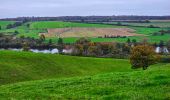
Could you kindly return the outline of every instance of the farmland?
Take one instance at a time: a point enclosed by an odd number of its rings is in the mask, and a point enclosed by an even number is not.
[[[160,62],[150,66],[147,70],[137,69],[132,69],[129,61],[127,58],[130,56],[124,54],[125,58],[123,59],[115,59],[118,57],[129,48],[121,49],[124,47],[114,48],[119,45],[112,44],[114,47],[111,46],[107,48],[113,48],[111,49],[100,49],[101,44],[96,45],[98,51],[103,50],[102,52],[105,52],[109,50],[116,51],[102,56],[99,55],[100,58],[94,58],[98,56],[88,57],[84,57],[67,55],[55,54],[49,54],[26,52],[23,51],[21,52],[5,50],[0,50],[0,98],[3,99],[48,99],[105,99],[136,100],[141,100],[170,99],[170,88],[169,84],[170,80],[170,68],[169,70],[170,64],[168,63],[164,63]],[[45,21],[41,21],[37,22],[30,22],[24,23],[20,26],[8,29],[5,28],[3,23],[3,28],[0,32],[10,35],[14,35],[17,37],[32,37],[36,39],[40,39],[40,33],[45,35],[45,40],[41,43],[49,43],[51,38],[53,43],[58,43],[58,37],[62,37],[65,44],[66,43],[74,43],[81,37],[87,37],[93,42],[116,42],[123,43],[127,42],[127,39],[141,41],[144,39],[148,40],[149,43],[160,42],[160,40],[169,41],[170,34],[158,35],[153,35],[153,33],[157,33],[162,30],[166,30],[170,29],[166,27],[156,28],[151,28],[140,26],[124,26],[114,25],[96,24],[78,23],[66,22]],[[119,56],[116,50],[123,49]],[[104,39],[105,35],[108,36],[116,36],[113,38],[109,37]],[[112,58],[102,58],[104,57],[114,57]],[[89,43],[89,45],[95,45]],[[17,32],[18,30],[17,34],[13,34]],[[29,38],[31,41],[34,41]]]
[[[92,24],[80,23],[66,22],[61,22],[51,21],[47,21],[43,22],[45,21],[41,22],[42,21],[38,22],[35,22],[31,23],[31,24],[30,28],[33,29],[41,29],[56,28],[62,28],[77,27],[113,27],[117,28],[118,27],[122,27],[120,26],[116,26],[108,25],[96,24]]]
[[[128,60],[123,60],[103,58],[76,57],[68,56],[57,55],[45,54],[37,54],[26,52],[0,51],[1,56],[0,61],[0,66],[1,70],[0,75],[1,84],[5,84],[0,86],[0,98],[3,99],[57,99],[97,99],[138,99],[142,100],[153,99],[170,99],[170,88],[169,84],[170,80],[170,69],[169,71],[170,64],[158,64],[151,66],[148,70],[144,71],[140,70],[131,70]],[[13,83],[15,84],[8,84]]]
[[[137,23],[129,22],[131,23],[126,22],[122,22],[122,25],[126,25],[137,26],[143,26],[148,27],[152,25],[156,27],[170,27],[170,21],[169,20],[165,21],[159,20],[152,20],[148,23]]]
[[[0,92],[0,100],[170,100],[170,11],[169,0],[84,0],[14,0],[1,0],[0,7]]]
[[[48,29],[48,33],[44,35],[46,35],[46,37],[55,37],[57,35],[63,38],[72,37],[104,37],[105,35],[112,36],[140,36],[139,34],[135,34],[134,31],[134,30],[127,28],[59,28],[55,29]]]
[[[2,29],[5,29],[8,24],[13,24],[15,22],[13,21],[0,21],[0,25]]]
[[[93,28],[102,29],[104,30],[104,28],[112,28],[114,32],[116,32],[116,34],[124,34],[124,32],[118,31],[119,32],[114,31],[114,29],[119,29],[117,28],[124,30],[128,29],[133,30],[133,33],[137,34],[141,34],[138,36],[133,36],[128,38],[133,39],[137,39],[137,41],[141,41],[143,38],[147,38],[149,41],[154,42],[158,42],[161,40],[169,41],[169,36],[168,34],[164,36],[152,36],[153,33],[158,32],[161,30],[165,30],[170,29],[165,26],[163,26],[160,28],[152,28],[142,27],[132,26],[122,26],[114,25],[96,24],[78,23],[69,22],[65,22],[47,21],[40,21],[38,22],[29,22],[24,24],[24,25],[14,28],[10,29],[6,29],[0,30],[0,32],[8,34],[12,34],[13,32],[17,31],[20,33],[16,35],[19,37],[21,36],[30,37],[39,38],[39,33],[43,33],[48,33],[48,30],[58,30],[63,28],[63,30],[68,28],[73,28],[78,29],[78,28],[82,29],[87,28],[87,30],[82,30],[82,32],[79,31],[71,32],[65,35],[63,35],[64,41],[66,43],[70,42],[71,43],[75,42],[75,40],[78,39],[74,37],[83,37],[81,36],[89,37],[95,42],[111,42],[115,41],[120,42],[124,42],[128,39],[124,38],[125,39],[119,38],[105,38],[99,39],[101,38],[96,38],[96,36],[100,36],[101,35],[94,35],[101,32],[95,31],[97,32],[91,31],[89,31],[88,28]],[[47,41],[52,38],[53,42],[57,41],[56,33],[54,31],[53,33],[49,33],[54,35],[49,35],[47,34],[47,38],[46,41]],[[166,25],[170,25],[168,23],[170,23],[169,21],[151,21],[151,23],[156,23],[162,25],[162,23],[167,23]],[[107,35],[105,34],[110,34],[112,33],[107,31],[103,31],[102,34],[103,34],[102,36]],[[0,22],[1,24],[4,23],[10,23],[9,21],[2,21]],[[29,28],[28,26],[27,28],[27,24],[30,24]],[[3,27],[5,27],[5,24],[3,24]],[[133,23],[128,23],[131,24]],[[14,22],[10,22],[12,23]]]

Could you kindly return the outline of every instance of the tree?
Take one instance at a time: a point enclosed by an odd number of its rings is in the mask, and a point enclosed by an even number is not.
[[[49,39],[49,40],[48,44],[51,45],[52,43],[52,39]]]
[[[130,62],[132,66],[132,68],[141,68],[142,66],[143,70],[145,70],[151,65],[156,63],[159,59],[159,57],[155,52],[153,48],[153,47],[145,45],[141,45],[139,46],[135,46],[132,50],[130,57]]]
[[[30,19],[24,18],[22,22],[22,23],[26,23],[30,21],[28,20]]]
[[[81,22],[84,23],[86,21],[83,19],[81,19]]]
[[[45,40],[45,35],[43,34],[40,35],[40,40],[43,41]]]
[[[6,27],[6,29],[9,29],[13,27],[13,25],[12,24],[8,24]]]
[[[98,50],[97,46],[89,46],[88,51],[88,55],[93,56],[97,56],[98,54]]]
[[[63,52],[64,46],[63,40],[64,39],[60,38],[58,40],[58,49],[59,53],[62,53]]]
[[[0,33],[0,37],[3,37],[5,35],[2,33]]]
[[[166,45],[169,51],[170,51],[170,40],[168,41],[167,41]]]
[[[163,47],[165,45],[163,40],[161,40],[159,44],[159,47]]]
[[[2,29],[1,25],[0,27],[0,31]]]
[[[153,25],[149,25],[148,28],[155,28],[155,26]]]
[[[128,37],[127,43],[130,44],[131,42],[131,41]]]
[[[23,39],[26,37],[23,35],[21,35],[20,38]]]
[[[133,39],[132,42],[134,44],[136,44],[137,40],[135,39]]]
[[[30,47],[29,47],[28,43],[24,42],[22,47],[23,51],[29,51]]]
[[[92,42],[88,39],[86,38],[81,38],[77,40],[76,43],[77,44],[82,45],[83,49],[83,54],[86,55],[87,55],[88,51],[89,44]]]
[[[122,44],[122,52],[125,54],[130,54],[130,50],[131,50],[130,46],[126,44]]]
[[[27,26],[28,29],[30,26],[29,22],[26,26]]]
[[[79,56],[83,55],[83,45],[79,44],[75,44],[73,51],[74,56],[75,55],[79,55]]]
[[[61,45],[59,44],[63,44],[63,39],[61,38],[58,39],[58,44]]]
[[[19,33],[16,29],[14,33],[15,33],[15,35],[19,34]]]
[[[106,55],[111,54],[114,47],[113,48],[113,44],[109,43],[100,43],[101,51],[102,49],[102,54],[100,55]]]
[[[121,22],[117,22],[117,25],[120,26],[123,24]]]
[[[150,21],[149,20],[145,20],[146,23],[150,23]]]

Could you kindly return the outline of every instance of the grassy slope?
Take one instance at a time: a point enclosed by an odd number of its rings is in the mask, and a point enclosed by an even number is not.
[[[15,84],[7,85],[0,86],[0,98],[11,99],[25,99],[23,98],[32,99],[78,99],[76,100],[83,99],[95,99],[116,100],[169,100],[170,98],[170,64],[159,64],[149,68],[148,70],[144,71],[122,72],[115,72],[104,74],[95,75],[95,76],[78,77],[62,79],[58,79],[46,80],[36,81],[24,82]],[[119,66],[116,67],[119,68]]]
[[[99,73],[111,72],[118,71],[131,71],[129,61],[125,60],[120,60],[114,59],[116,60],[110,59],[106,59],[80,57],[66,56],[61,55],[43,54],[38,54],[26,52],[3,51],[0,51],[0,84],[4,84],[17,82],[24,81],[42,79],[56,78],[69,77],[75,76],[92,75]]]

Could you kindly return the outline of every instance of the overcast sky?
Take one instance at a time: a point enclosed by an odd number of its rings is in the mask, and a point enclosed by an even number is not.
[[[170,15],[170,0],[0,0],[0,18],[12,17],[31,16],[79,16],[98,15],[146,15]]]

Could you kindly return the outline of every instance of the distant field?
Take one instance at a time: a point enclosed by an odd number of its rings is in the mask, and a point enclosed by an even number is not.
[[[13,21],[0,21],[0,25],[2,29],[6,29],[6,26],[9,24],[13,24],[15,22]]]
[[[54,37],[59,36],[64,38],[69,37],[104,37],[105,35],[112,36],[141,36],[138,34],[133,33],[136,31],[129,28],[57,28],[55,29],[48,29],[48,33],[45,34],[46,37]]]
[[[109,25],[97,24],[93,24],[79,23],[67,22],[63,22],[49,21],[43,21],[41,22],[35,22],[31,23],[31,24],[30,28],[33,29],[41,29],[56,28],[63,28],[78,27],[117,27],[115,28],[120,27],[124,27],[122,26],[117,26]]]
[[[146,26],[147,27],[151,25],[158,27],[169,27],[170,29],[170,21],[168,20],[162,20],[164,21],[158,20],[154,20],[152,21],[151,19],[150,23],[140,23],[126,22],[121,22],[121,24],[125,25],[138,26]]]
[[[160,42],[160,40],[168,41],[169,39],[169,35],[159,36],[152,36],[152,33],[157,32],[158,32],[163,29],[164,30],[170,29],[170,28],[163,27],[161,28],[149,28],[145,27],[127,26],[120,26],[112,25],[94,24],[77,23],[65,22],[47,21],[41,21],[39,22],[29,22],[30,26],[29,28],[25,25],[29,23],[27,23],[23,25],[12,29],[0,30],[0,33],[11,34],[17,31],[19,32],[18,37],[22,36],[29,37],[39,38],[39,33],[47,33],[48,30],[59,30],[62,28],[63,28],[62,30],[72,28],[84,29],[84,28],[88,29],[89,28],[102,28],[100,29],[109,28],[123,28],[127,29],[127,28],[134,31],[134,33],[139,34],[141,35],[139,36],[127,37],[131,39],[137,39],[135,40],[140,41],[145,38],[146,38],[151,42]],[[95,42],[126,42],[127,40],[127,38],[96,38],[100,32],[101,32],[102,37],[104,34],[109,34],[113,33],[120,34],[123,32],[115,32],[115,30],[105,31],[102,32],[95,31],[81,30],[82,31],[80,35],[77,31],[73,31],[72,29],[72,32],[66,32],[63,34],[64,40],[67,43],[72,43],[76,41],[78,39],[72,37],[80,37],[84,36],[87,37],[91,37],[91,38],[90,39]],[[59,33],[55,32],[57,33],[54,32],[54,34],[51,34],[45,38],[47,43],[50,38],[51,40],[52,38],[53,42],[57,42],[57,36],[55,35]],[[163,21],[157,20],[151,22],[158,23],[166,23],[170,22],[170,21]],[[95,37],[92,37],[90,36],[95,36]],[[12,23],[11,21],[10,23]],[[125,33],[127,33],[126,31]],[[143,36],[144,35],[146,36]]]
[[[165,42],[170,40],[170,35],[165,35],[163,36],[134,36],[126,38],[91,38],[93,37],[89,38],[89,39],[94,42],[127,42],[128,38],[132,40],[135,39],[139,42],[142,41],[144,40],[142,39],[146,39],[149,41],[147,42],[153,43],[157,42],[158,44],[160,41],[161,40],[165,41]],[[64,43],[74,43],[80,38],[76,38],[72,37],[73,38],[63,38]],[[53,39],[51,40],[55,43],[57,43],[58,39],[57,37],[52,37],[54,38],[46,38],[46,41],[44,41],[48,43],[49,39]]]
[[[163,30],[167,30],[167,28],[151,28],[137,27],[128,27],[133,29],[137,31],[134,32],[140,34],[151,35],[153,33],[158,32],[163,29]]]
[[[52,100],[59,99],[91,99],[128,100],[170,100],[170,64],[158,64],[151,66],[147,70],[143,71],[142,69],[136,70],[132,70],[128,60],[123,60],[103,58],[77,57],[57,55],[45,54],[37,54],[25,52],[0,51],[1,56],[0,59],[0,84],[5,84],[0,86],[0,98],[3,99],[15,100],[29,99],[48,99]]]

